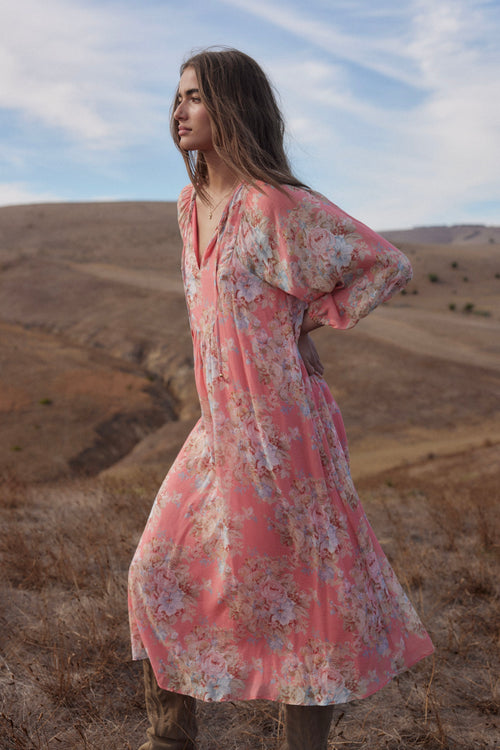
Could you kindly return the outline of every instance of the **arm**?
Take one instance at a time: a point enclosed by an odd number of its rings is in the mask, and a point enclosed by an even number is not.
[[[346,329],[353,326],[373,309],[404,287],[411,277],[411,267],[407,258],[386,240],[318,194],[288,187],[286,195],[266,185],[262,192],[249,190],[245,203],[241,231],[245,264],[252,272],[271,285],[279,288],[304,302],[308,310],[302,331],[308,332],[321,325],[328,325],[337,329]]]
[[[301,334],[307,334],[316,329],[322,326],[322,324],[314,321],[310,316],[308,310],[305,310],[304,316],[301,327]]]

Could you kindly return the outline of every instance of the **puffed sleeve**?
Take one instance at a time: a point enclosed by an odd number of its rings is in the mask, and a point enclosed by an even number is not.
[[[250,188],[244,201],[241,228],[241,259],[251,271],[268,283],[302,300],[307,304],[310,317],[317,323],[343,329],[352,327],[375,307],[388,299],[407,284],[412,275],[411,265],[405,255],[376,233],[344,212],[321,195],[304,189],[286,187],[286,193],[267,185],[260,184],[261,192],[256,188]]]
[[[186,232],[188,229],[189,224],[191,203],[194,190],[193,186],[191,184],[184,187],[179,195],[177,203],[177,212],[179,228],[183,239],[184,240]]]

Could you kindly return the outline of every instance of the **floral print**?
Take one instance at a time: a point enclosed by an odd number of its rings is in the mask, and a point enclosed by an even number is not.
[[[183,276],[194,347],[195,373],[202,414],[162,484],[129,571],[129,604],[133,657],[150,658],[161,687],[209,701],[262,698],[307,705],[322,705],[364,698],[433,650],[428,636],[387,561],[366,518],[350,476],[348,447],[341,414],[323,378],[308,375],[296,346],[305,309],[316,322],[340,329],[348,328],[406,284],[412,274],[408,260],[397,249],[317,193],[297,188],[276,189],[262,183],[238,186],[224,213],[211,243],[199,257],[195,195],[191,187],[183,189],[179,201],[179,222],[184,243]]]

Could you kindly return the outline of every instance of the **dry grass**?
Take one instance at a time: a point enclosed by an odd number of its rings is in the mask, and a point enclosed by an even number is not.
[[[26,487],[12,477],[4,476],[0,514],[1,585],[0,750],[86,749],[135,750],[144,739],[146,724],[143,702],[140,665],[130,662],[126,605],[126,570],[161,478],[137,474],[134,481],[98,480]],[[499,597],[500,539],[498,523],[499,446],[487,446],[473,453],[433,460],[364,482],[361,493],[370,518],[397,573],[408,590],[431,633],[437,653],[368,700],[341,707],[330,737],[330,750],[465,749],[499,747]],[[279,706],[262,701],[243,703],[199,706],[199,750],[276,750],[282,729]]]

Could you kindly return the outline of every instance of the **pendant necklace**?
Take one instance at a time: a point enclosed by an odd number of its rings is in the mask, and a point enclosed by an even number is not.
[[[224,200],[226,198],[233,192],[236,185],[236,181],[232,186],[230,190],[225,194],[222,197],[215,206],[212,206],[209,210],[209,211],[208,217],[211,222],[214,213]]]

